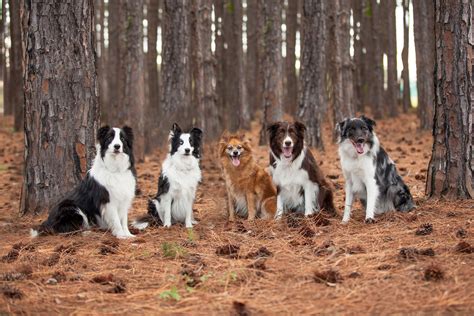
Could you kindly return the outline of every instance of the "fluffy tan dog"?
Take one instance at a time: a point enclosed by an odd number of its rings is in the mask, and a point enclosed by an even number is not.
[[[250,220],[254,220],[256,217],[265,218],[273,218],[276,211],[276,190],[272,183],[270,175],[254,161],[250,144],[245,140],[243,135],[229,134],[225,131],[219,144],[219,151],[221,164],[225,178],[228,200],[228,217],[229,221],[234,221],[236,215],[240,217],[246,217]]]

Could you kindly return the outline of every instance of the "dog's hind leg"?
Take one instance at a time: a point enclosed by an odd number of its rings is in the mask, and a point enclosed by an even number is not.
[[[342,223],[347,223],[350,219],[353,201],[354,200],[354,196],[352,183],[350,180],[345,182],[345,202],[344,213],[342,221]]]
[[[261,217],[265,219],[270,219],[274,217],[276,212],[277,204],[276,197],[273,196],[266,199],[262,202],[261,209],[262,214]]]
[[[161,207],[157,209],[159,215],[163,222],[163,226],[166,227],[171,227],[171,215],[172,199],[169,197],[162,199],[160,205]]]

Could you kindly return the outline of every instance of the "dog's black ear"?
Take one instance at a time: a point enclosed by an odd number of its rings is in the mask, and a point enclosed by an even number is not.
[[[275,135],[278,129],[281,125],[281,122],[276,122],[271,124],[267,127],[267,131],[269,135],[269,138],[273,138]]]
[[[110,131],[111,127],[107,125],[100,128],[97,133],[97,140],[100,141],[104,139],[109,131]]]
[[[201,152],[202,134],[202,130],[198,128],[192,128],[190,132],[191,138],[192,136],[194,150],[193,151],[193,156],[199,159],[200,157],[201,159]]]
[[[182,132],[182,130],[180,126],[175,122],[176,123],[173,123],[172,127],[169,134],[169,139],[171,139],[174,135],[181,134]]]
[[[373,131],[373,129],[376,125],[376,122],[373,120],[363,115],[359,118],[366,123],[370,131]]]
[[[133,146],[134,136],[132,128],[126,125],[122,127],[122,130],[126,136],[128,142],[130,147],[132,147]]]
[[[349,118],[346,119],[336,124],[336,130],[341,138],[344,135],[345,131],[347,125],[350,120]]]
[[[197,141],[201,142],[202,136],[203,133],[201,129],[197,128],[193,128],[190,132],[191,136]]]
[[[305,130],[306,132],[306,127],[304,123],[297,121],[296,122],[295,120],[294,125],[298,133],[304,136]]]

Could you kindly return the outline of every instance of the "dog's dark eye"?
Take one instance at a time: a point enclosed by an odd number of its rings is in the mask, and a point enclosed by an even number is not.
[[[369,129],[365,126],[363,126],[362,129],[363,131],[367,131]]]
[[[242,149],[242,147],[243,146],[239,145],[237,147],[238,150]]]
[[[182,140],[180,140],[179,144],[182,145],[184,144],[184,141]]]
[[[226,148],[229,150],[232,150],[233,147],[230,145]]]

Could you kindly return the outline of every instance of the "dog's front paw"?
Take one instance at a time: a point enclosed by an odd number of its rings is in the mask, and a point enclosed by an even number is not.
[[[170,228],[171,227],[171,223],[164,223],[163,226],[167,228]]]
[[[346,225],[349,223],[349,219],[343,219],[341,222],[341,224]]]
[[[137,236],[130,234],[119,234],[114,236],[117,238],[120,239],[127,239],[134,238]]]
[[[197,225],[199,222],[196,220],[192,220],[191,224],[192,222],[192,225]]]
[[[371,218],[366,218],[365,221],[366,224],[374,224],[375,223],[375,219]]]

